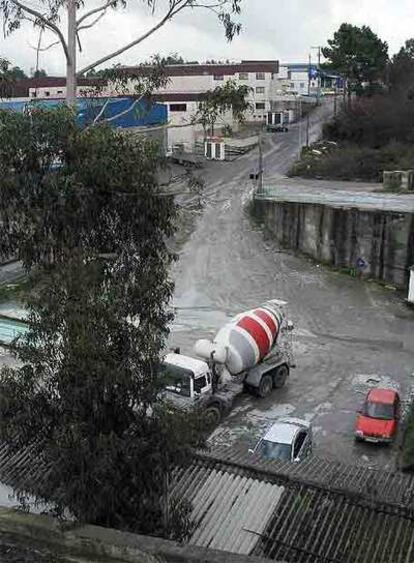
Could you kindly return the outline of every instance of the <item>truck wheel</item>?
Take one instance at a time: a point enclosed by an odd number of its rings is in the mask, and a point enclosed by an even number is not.
[[[204,413],[205,422],[208,427],[213,427],[217,426],[220,422],[221,418],[221,411],[219,407],[215,405],[212,405],[207,408],[206,409]]]
[[[275,373],[273,377],[273,384],[274,388],[281,388],[284,386],[289,375],[289,367],[285,364],[280,366],[275,370]]]
[[[264,398],[270,395],[272,391],[273,385],[273,381],[271,376],[269,375],[264,375],[261,380],[259,386],[257,390],[257,393],[259,397]]]

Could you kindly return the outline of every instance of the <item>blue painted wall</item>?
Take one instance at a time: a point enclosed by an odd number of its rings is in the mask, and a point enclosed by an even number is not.
[[[131,97],[122,97],[120,98],[110,98],[104,111],[99,121],[113,117],[126,111],[122,116],[108,122],[111,126],[123,128],[148,126],[153,125],[159,125],[167,122],[167,106],[156,103],[149,103],[143,100],[133,106],[134,99]],[[77,100],[77,120],[80,126],[83,127],[92,122],[102,109],[103,105],[107,102],[108,98],[85,98]],[[25,102],[7,101],[0,102],[0,109],[15,111],[21,112],[30,107],[41,107],[50,109],[62,105],[63,100],[34,100]]]

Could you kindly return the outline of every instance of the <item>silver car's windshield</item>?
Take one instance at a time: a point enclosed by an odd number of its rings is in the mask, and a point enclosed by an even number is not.
[[[278,459],[291,461],[291,445],[267,441],[268,440],[261,440],[256,450],[259,455],[267,459],[272,460]]]

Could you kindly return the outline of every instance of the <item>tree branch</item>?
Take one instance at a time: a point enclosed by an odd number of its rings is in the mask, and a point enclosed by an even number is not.
[[[109,7],[114,3],[113,0],[111,0],[107,2],[107,3],[88,12],[79,18],[79,19],[76,23],[78,29],[79,31],[79,25],[86,19],[95,14],[100,12],[101,11],[106,11],[108,7]]]
[[[104,122],[109,122],[113,121],[126,114],[133,110],[136,105],[142,100],[144,96],[141,96],[135,100],[134,101],[128,108],[119,113],[114,116],[109,117],[102,120]]]
[[[46,51],[53,47],[54,46],[60,43],[60,40],[55,40],[57,41],[53,42],[46,47],[41,48],[40,46],[36,47],[35,47],[31,45],[29,46],[33,49],[40,52]]]
[[[34,16],[38,20],[42,22],[44,26],[53,31],[58,37],[61,43],[67,60],[71,59],[70,58],[66,42],[62,33],[58,27],[50,21],[38,11],[21,3],[20,1],[16,0],[10,0],[12,3],[23,11]]]
[[[98,23],[101,18],[105,16],[106,12],[106,8],[94,21],[89,24],[84,25],[79,27],[77,25],[77,32],[82,31],[80,30],[88,29],[92,27],[97,23]]]
[[[117,50],[86,66],[77,73],[77,76],[81,76],[90,70],[119,55],[142,42],[165,24],[170,19],[186,7],[190,5],[190,0],[174,0],[165,16],[153,27],[144,34],[138,38]]]

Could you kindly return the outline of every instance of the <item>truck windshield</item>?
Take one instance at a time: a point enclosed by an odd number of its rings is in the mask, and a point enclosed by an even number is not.
[[[287,444],[278,443],[265,440],[262,440],[259,445],[257,449],[258,454],[266,459],[273,460],[279,459],[284,460],[291,461],[291,445]]]
[[[160,370],[164,388],[169,391],[186,397],[191,397],[191,378],[195,376],[192,371],[172,364],[162,363]]]

